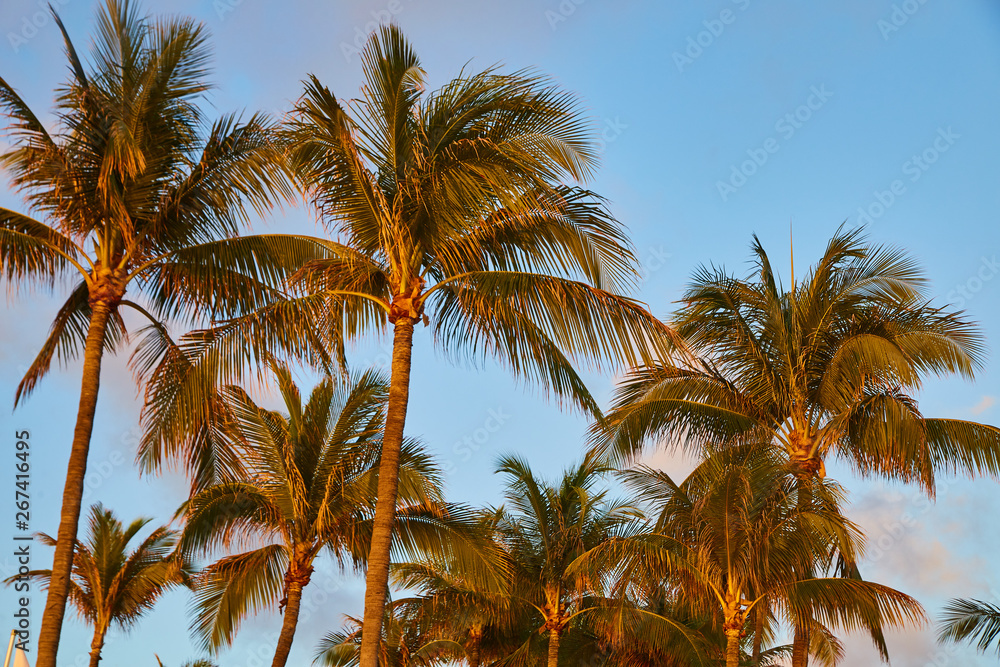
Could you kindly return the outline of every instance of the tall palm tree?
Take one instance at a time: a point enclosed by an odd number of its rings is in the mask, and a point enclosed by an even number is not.
[[[107,631],[113,626],[129,629],[135,626],[143,615],[151,609],[164,592],[178,585],[188,585],[193,571],[188,562],[173,552],[177,539],[177,532],[163,527],[157,528],[132,551],[128,552],[128,545],[152,519],[139,518],[126,526],[101,504],[91,505],[88,536],[85,541],[78,541],[75,548],[69,598],[80,617],[94,628],[90,654],[90,667],[99,665]],[[34,570],[25,576],[41,580],[47,588],[51,583],[53,570]],[[58,540],[40,533],[41,543],[54,547]],[[12,577],[6,580],[8,584],[19,577]]]
[[[787,453],[791,470],[803,484],[823,477],[828,457],[843,459],[863,476],[879,476],[918,482],[933,495],[935,474],[960,471],[972,475],[1000,475],[1000,428],[966,421],[923,417],[913,396],[927,376],[957,373],[969,379],[982,364],[983,344],[980,332],[960,314],[928,303],[925,280],[913,260],[900,250],[868,244],[861,230],[838,230],[818,263],[786,292],[780,285],[762,245],[754,238],[755,269],[748,279],[737,279],[721,269],[699,269],[674,323],[694,356],[660,362],[637,370],[619,387],[608,420],[595,429],[594,446],[627,459],[636,455],[649,440],[660,441],[667,447],[711,443],[772,441]],[[795,667],[805,666],[808,632],[797,628]]]
[[[216,547],[252,543],[256,548],[220,559],[206,568],[196,587],[194,630],[205,650],[214,651],[232,641],[243,617],[280,601],[284,617],[272,665],[280,667],[286,663],[296,629],[303,592],[310,580],[315,560],[324,549],[341,562],[361,566],[367,556],[371,538],[388,383],[384,377],[370,371],[352,379],[324,379],[313,390],[305,404],[287,366],[271,363],[287,414],[260,408],[240,386],[226,387],[216,405],[225,410],[226,467],[219,469],[220,480],[193,496],[183,509],[186,521],[180,548],[202,554]],[[453,526],[442,503],[438,470],[415,442],[407,441],[401,449],[399,517],[394,526],[396,548],[413,555],[425,550],[438,555],[460,549],[461,536],[448,530]]]
[[[423,321],[448,355],[494,356],[518,374],[596,414],[597,406],[571,365],[578,360],[601,368],[630,366],[667,353],[670,330],[623,294],[637,276],[637,262],[620,226],[595,194],[563,181],[588,178],[598,154],[575,99],[534,73],[464,72],[432,93],[426,90],[419,59],[397,27],[385,26],[372,37],[362,54],[365,80],[360,99],[344,104],[314,77],[310,78],[289,127],[293,167],[306,194],[337,241],[328,245],[329,259],[309,263],[297,277],[293,294],[250,316],[187,339],[172,370],[149,393],[151,411],[172,414],[164,430],[150,432],[144,443],[152,463],[191,432],[190,393],[201,392],[196,377],[228,377],[287,342],[303,350],[322,342],[340,351],[344,338],[392,332],[392,372],[375,530],[368,563],[361,667],[376,667],[378,638],[386,596],[399,455],[407,409],[414,330]],[[315,340],[288,339],[289,331],[315,336]]]
[[[786,476],[783,465],[767,449],[735,457],[729,452],[707,459],[680,485],[666,473],[643,466],[622,473],[623,481],[649,506],[655,519],[646,533],[606,541],[581,558],[572,570],[587,572],[593,577],[613,581],[612,588],[621,593],[662,588],[672,592],[681,606],[696,616],[715,617],[725,634],[725,665],[735,667],[741,665],[742,636],[763,630],[752,622],[759,604],[781,612],[793,623],[806,616],[821,619],[824,627],[842,624],[848,628],[879,629],[923,620],[922,608],[914,599],[882,585],[849,578],[812,578],[814,562],[827,556],[830,542],[850,558],[860,534],[839,514],[837,489],[822,484],[811,489],[805,507],[797,498],[799,487]]]
[[[54,358],[66,363],[83,354],[81,394],[68,465],[51,583],[39,635],[37,667],[54,667],[69,586],[72,562],[104,353],[119,349],[127,337],[121,311],[126,307],[149,319],[144,356],[138,360],[140,373],[155,361],[167,338],[167,321],[200,321],[242,313],[266,303],[289,269],[324,254],[313,241],[289,236],[236,237],[252,210],[262,214],[277,196],[290,194],[270,121],[264,116],[226,116],[209,126],[198,105],[206,90],[209,53],[205,28],[190,18],[149,19],[127,0],[108,0],[97,16],[97,30],[89,66],[80,58],[57,14],[55,19],[64,35],[71,78],[57,91],[54,128],[47,128],[7,81],[0,78],[0,110],[9,120],[10,145],[0,160],[34,216],[0,208],[0,273],[14,290],[52,288],[68,276],[75,284],[55,317],[47,339],[17,389],[15,404],[29,394],[49,369]],[[127,290],[145,297],[139,300],[125,298]]]
[[[946,641],[975,643],[977,650],[985,652],[993,648],[1000,654],[1000,644],[997,640],[1000,635],[1000,605],[977,600],[953,599],[946,607],[940,623],[938,641]]]

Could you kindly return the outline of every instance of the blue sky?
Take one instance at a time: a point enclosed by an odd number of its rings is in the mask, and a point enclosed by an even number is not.
[[[982,326],[993,353],[976,383],[932,379],[919,398],[925,414],[1000,423],[997,343],[1000,339],[1000,236],[996,157],[1000,152],[1000,6],[988,0],[884,0],[817,3],[716,0],[695,3],[586,0],[303,2],[269,3],[262,0],[163,0],[145,5],[151,11],[194,15],[214,34],[216,90],[210,99],[217,112],[288,109],[307,73],[314,73],[343,98],[356,96],[362,75],[355,48],[378,21],[390,18],[402,26],[421,56],[431,87],[444,82],[463,67],[537,68],[580,96],[604,139],[602,168],[591,184],[629,228],[645,272],[639,295],[657,315],[667,316],[694,268],[710,262],[743,274],[752,233],[758,234],[787,279],[790,222],[798,266],[814,260],[838,225],[867,222],[873,240],[907,247],[926,269],[939,303],[963,308]],[[586,422],[509,379],[502,370],[457,368],[433,350],[427,334],[418,330],[408,428],[450,464],[448,482],[453,499],[477,503],[496,502],[501,485],[491,472],[498,452],[519,451],[539,470],[552,476],[580,455]],[[948,483],[931,505],[912,489],[856,480],[834,463],[829,470],[852,491],[851,516],[869,530],[872,547],[865,575],[916,595],[934,615],[949,596],[990,596],[1000,582],[999,542],[990,516],[1000,496],[995,481]],[[184,496],[184,481],[173,476],[141,480],[131,463],[139,408],[135,386],[121,357],[106,361],[85,503],[101,500],[126,518],[142,514],[165,523]],[[6,442],[15,429],[30,428],[34,445],[32,528],[54,533],[79,387],[79,365],[50,376],[25,406],[0,418]],[[5,0],[0,7],[0,72],[40,114],[51,108],[53,89],[67,74],[57,31],[35,0]],[[108,664],[153,665],[155,651],[168,667],[198,655],[186,632],[186,593],[175,593],[129,635],[111,634],[104,654]],[[0,404],[12,405],[13,389],[46,331],[57,304],[44,293],[6,303],[0,352]],[[327,567],[314,581],[290,664],[308,664],[317,638],[361,610],[359,581]],[[925,627],[892,638],[895,665],[986,665],[992,660],[933,645],[933,630]],[[276,612],[248,622],[236,645],[219,659],[223,666],[270,664],[268,638],[281,624]],[[56,4],[79,49],[89,42],[94,5],[88,0],[63,0]],[[65,629],[60,665],[76,665],[89,647],[89,631],[74,620]],[[293,206],[255,227],[317,232],[310,214]],[[847,665],[879,664],[864,640],[848,638]],[[387,341],[374,341],[355,350],[356,363],[385,363]],[[613,377],[589,376],[593,390],[606,404]],[[679,472],[685,463],[659,453],[651,460]],[[4,474],[13,477],[11,447],[1,443]],[[21,207],[3,182],[0,206]],[[13,609],[13,595],[2,591],[0,609]],[[0,538],[7,545],[14,530],[4,521]],[[31,606],[37,620],[44,598],[36,593]],[[497,414],[503,423],[492,433],[484,429]]]

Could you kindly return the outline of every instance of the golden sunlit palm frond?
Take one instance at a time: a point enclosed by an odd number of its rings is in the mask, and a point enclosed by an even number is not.
[[[969,379],[983,365],[983,340],[979,328],[959,314],[926,302],[924,277],[915,261],[901,250],[870,244],[861,230],[839,229],[820,260],[798,283],[783,289],[759,240],[754,241],[755,272],[746,279],[734,278],[721,269],[703,268],[697,271],[675,319],[677,330],[702,361],[693,365],[672,360],[635,371],[618,391],[610,415],[594,429],[593,444],[625,457],[637,454],[647,442],[671,433],[684,435],[667,441],[667,447],[694,440],[718,444],[771,439],[808,470],[819,470],[827,457],[839,457],[861,473],[918,482],[933,495],[935,472],[997,476],[1000,446],[995,427],[926,419],[911,396],[928,375],[958,374]]]
[[[193,614],[191,629],[201,650],[212,653],[232,643],[243,619],[246,615],[258,613],[273,605],[280,596],[283,584],[282,578],[288,563],[288,554],[282,545],[274,544],[248,552],[227,556],[206,567],[197,580],[192,608]]]
[[[302,590],[309,582],[315,559],[325,550],[341,564],[363,569],[367,559],[377,492],[381,441],[388,391],[387,378],[377,371],[321,379],[307,397],[300,391],[288,366],[271,357],[266,364],[284,408],[281,412],[264,408],[243,388],[233,385],[218,388],[205,422],[218,428],[206,446],[219,459],[239,461],[205,483],[182,508],[186,524],[179,547],[185,552],[208,555],[220,548],[250,549],[236,556],[226,556],[206,568],[198,588],[193,629],[203,648],[215,651],[231,643],[243,619],[277,604],[290,606],[286,614],[297,614]],[[442,504],[441,473],[417,441],[408,441],[401,451],[399,507],[395,524],[394,551],[414,559],[423,554],[454,558],[472,568],[486,569],[479,552],[473,550],[464,532],[469,520],[463,508]],[[287,651],[295,631],[295,623],[283,625],[282,640]]]

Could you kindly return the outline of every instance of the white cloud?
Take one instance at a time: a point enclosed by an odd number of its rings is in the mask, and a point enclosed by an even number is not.
[[[974,415],[979,415],[987,411],[994,405],[996,401],[995,397],[987,395],[984,395],[976,405],[970,408],[970,412]]]
[[[655,451],[643,455],[640,460],[641,463],[656,469],[665,471],[675,482],[680,483],[697,467],[701,459],[696,455],[679,449],[669,450],[658,447]]]

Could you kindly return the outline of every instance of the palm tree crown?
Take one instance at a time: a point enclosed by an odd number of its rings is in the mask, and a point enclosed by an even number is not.
[[[387,612],[382,631],[383,635],[379,645],[380,664],[389,667],[431,667],[449,663],[458,658],[464,657],[464,651],[459,643],[440,637],[435,631],[437,627],[408,600],[401,600],[387,604]],[[316,662],[326,667],[357,667],[360,659],[361,620],[348,615],[345,629],[328,633],[319,643],[316,653]]]
[[[274,361],[272,366],[286,414],[259,407],[240,386],[225,387],[214,404],[227,413],[219,421],[227,426],[220,438],[216,482],[194,495],[184,507],[186,522],[181,547],[194,553],[206,553],[218,546],[255,545],[254,549],[225,557],[207,567],[197,587],[195,631],[205,649],[212,651],[231,643],[243,617],[279,602],[284,612],[284,623],[273,664],[283,666],[293,639],[303,590],[309,583],[316,557],[326,549],[340,564],[362,567],[370,546],[388,381],[372,370],[352,378],[322,380],[304,402],[288,368]],[[453,514],[442,504],[439,472],[415,441],[406,441],[401,452],[399,510],[394,529],[396,549],[411,554],[427,552],[442,555],[461,548],[461,537],[451,530],[460,524],[460,511]]]
[[[637,512],[631,506],[608,497],[608,491],[597,487],[609,469],[590,457],[566,472],[558,484],[552,485],[538,479],[524,460],[511,455],[501,458],[498,471],[506,477],[505,506],[494,512],[496,539],[503,551],[510,574],[509,591],[499,600],[492,596],[493,620],[497,626],[527,630],[527,636],[520,639],[522,645],[512,647],[511,656],[522,661],[535,649],[537,634],[548,635],[547,662],[549,667],[557,667],[562,639],[573,630],[582,635],[588,614],[602,611],[592,582],[570,568],[574,562],[615,535],[626,534],[636,522]]]
[[[580,564],[595,577],[610,578],[618,595],[640,591],[670,593],[685,616],[708,619],[726,635],[726,665],[738,666],[742,636],[756,632],[754,658],[760,660],[763,635],[771,636],[772,615],[779,612],[793,625],[807,618],[813,623],[817,638],[835,644],[829,626],[868,630],[879,644],[883,625],[897,626],[923,620],[923,610],[915,600],[890,588],[852,577],[816,578],[814,569],[831,569],[830,553],[838,553],[845,562],[854,562],[862,538],[858,529],[840,514],[841,491],[832,482],[818,482],[806,491],[787,475],[785,460],[769,449],[727,450],[709,457],[679,485],[663,472],[642,466],[622,473],[624,481],[649,508],[654,519],[645,533],[609,540],[585,556]]]
[[[164,527],[157,528],[129,553],[128,545],[151,520],[144,518],[136,519],[126,527],[111,511],[98,504],[91,506],[88,534],[85,540],[77,542],[74,552],[73,573],[70,587],[69,600],[81,618],[94,628],[94,637],[91,647],[91,667],[98,665],[108,630],[113,626],[128,630],[136,625],[144,614],[151,610],[163,593],[175,586],[190,584],[193,569],[187,561],[173,553],[179,533]],[[38,578],[48,585],[52,576],[52,570],[31,571],[28,576]],[[56,540],[45,534],[40,534],[41,543],[55,547]]]
[[[199,106],[210,87],[207,81],[209,53],[206,29],[192,19],[149,19],[127,0],[107,0],[97,17],[97,30],[89,64],[80,57],[57,14],[70,67],[70,79],[57,91],[54,128],[47,127],[7,81],[0,78],[0,110],[9,120],[10,147],[0,156],[0,162],[36,217],[0,208],[0,274],[16,292],[38,287],[51,289],[69,277],[73,285],[36,357],[17,389],[15,403],[31,393],[56,359],[64,363],[84,353],[80,402],[66,479],[53,575],[39,636],[38,667],[54,667],[70,577],[72,545],[76,537],[104,352],[118,350],[127,337],[122,307],[149,321],[135,361],[137,372],[143,376],[170,345],[167,324],[172,320],[202,321],[244,313],[269,302],[282,279],[303,262],[323,255],[311,240],[288,236],[237,236],[249,220],[248,209],[262,214],[276,198],[291,195],[271,121],[259,114],[243,119],[230,114],[209,125]]]
[[[157,462],[163,453],[187,447],[204,379],[234,378],[269,353],[324,358],[326,349],[342,357],[345,339],[393,331],[392,378],[383,449],[376,528],[369,563],[362,667],[375,667],[377,629],[383,618],[398,459],[407,409],[414,328],[423,321],[449,356],[495,357],[518,375],[596,415],[600,411],[572,365],[581,361],[602,369],[648,362],[668,351],[671,331],[623,293],[637,277],[637,263],[622,228],[595,194],[563,181],[588,177],[597,155],[575,98],[534,73],[465,72],[435,91],[427,91],[418,57],[396,26],[383,26],[373,35],[362,55],[366,83],[358,100],[344,104],[315,77],[311,77],[287,127],[292,166],[299,183],[335,239],[325,244],[326,257],[306,263],[290,287],[290,293],[250,315],[189,337],[149,390],[150,419],[165,426],[149,433],[144,442],[147,461]]]
[[[841,231],[831,240],[821,260],[802,281],[783,292],[764,250],[755,239],[755,274],[748,280],[735,279],[721,270],[701,269],[683,298],[684,306],[675,318],[678,332],[699,357],[676,363],[662,363],[635,371],[619,390],[607,422],[595,431],[595,442],[627,457],[635,454],[647,439],[682,434],[691,442],[759,441],[772,439],[785,450],[801,477],[823,475],[826,457],[839,457],[860,473],[918,482],[933,494],[935,473],[960,470],[975,475],[1000,475],[1000,428],[965,421],[923,417],[912,395],[928,375],[957,373],[970,379],[982,363],[983,341],[977,329],[960,314],[936,307],[926,301],[924,279],[915,262],[898,250],[867,244],[860,230]]]

